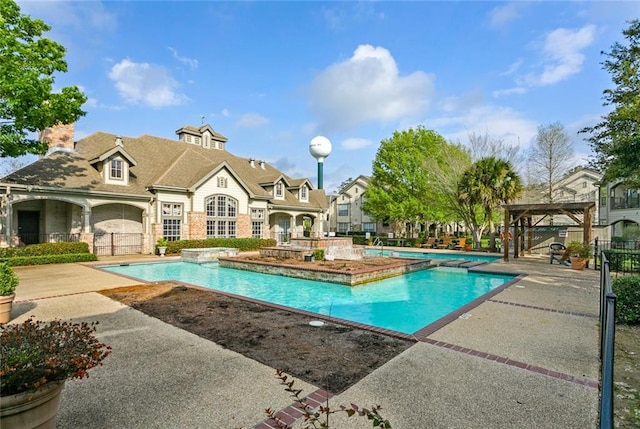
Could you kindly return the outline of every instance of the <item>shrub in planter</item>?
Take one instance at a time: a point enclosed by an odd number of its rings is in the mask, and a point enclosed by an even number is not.
[[[15,290],[18,285],[19,281],[18,277],[8,263],[4,262],[0,262],[0,296],[8,296],[14,293]]]
[[[640,323],[640,275],[618,277],[613,281],[612,288],[617,297],[616,304],[616,322],[624,324],[636,324]]]
[[[21,324],[1,326],[0,331],[0,391],[2,396],[25,392],[31,392],[50,382],[76,378],[81,379],[89,376],[87,371],[96,366],[102,365],[102,361],[110,354],[112,348],[100,342],[94,335],[96,323],[74,323],[57,320],[47,323],[39,321],[34,321],[30,318]]]
[[[67,379],[81,379],[89,376],[87,370],[102,364],[103,359],[110,354],[110,347],[100,343],[94,335],[96,324],[63,322],[58,320],[48,323],[28,319],[21,324],[2,327],[0,333],[0,426],[9,429],[54,429],[62,390]]]
[[[7,262],[0,262],[0,324],[8,322],[10,319],[10,315],[12,308],[13,301],[15,297],[14,292],[19,283],[19,279],[11,267]]]

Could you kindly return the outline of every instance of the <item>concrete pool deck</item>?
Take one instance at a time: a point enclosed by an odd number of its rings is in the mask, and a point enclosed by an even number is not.
[[[598,272],[593,270],[575,271],[560,265],[549,265],[545,256],[488,264],[482,268],[494,272],[527,273],[526,277],[427,337],[331,400],[341,404],[382,405],[382,414],[396,428],[595,428],[598,403]],[[264,428],[264,408],[285,409],[292,402],[274,377],[274,369],[148,316],[96,293],[100,289],[136,284],[140,282],[90,268],[89,264],[67,264],[59,265],[15,268],[21,280],[14,307],[12,324],[33,316],[44,321],[59,318],[100,322],[97,335],[114,349],[102,367],[92,370],[90,379],[66,382],[58,420],[58,428]],[[333,418],[332,428],[370,428],[370,422],[357,418]],[[308,394],[319,388],[297,380],[296,385]],[[127,260],[131,258],[102,258],[101,263]],[[135,259],[157,261],[158,257],[140,257]]]

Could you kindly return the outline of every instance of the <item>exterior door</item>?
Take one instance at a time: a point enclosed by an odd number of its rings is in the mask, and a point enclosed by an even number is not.
[[[22,243],[26,245],[39,243],[39,234],[40,212],[36,211],[18,211],[18,235]]]

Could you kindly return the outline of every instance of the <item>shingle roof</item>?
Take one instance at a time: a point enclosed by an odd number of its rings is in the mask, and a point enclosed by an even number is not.
[[[135,138],[122,136],[123,150],[138,162],[130,169],[132,174],[129,179],[129,187],[105,184],[99,172],[89,164],[88,160],[94,160],[114,148],[116,135],[98,132],[76,142],[76,153],[62,152],[55,152],[3,178],[2,182],[83,190],[115,192],[122,194],[144,194],[152,187],[172,187],[190,189],[197,185],[213,171],[222,167],[227,167],[232,170],[253,198],[267,199],[278,205],[314,209],[327,208],[324,191],[312,191],[309,195],[309,202],[301,202],[289,191],[285,189],[285,201],[272,199],[271,192],[262,187],[262,183],[273,183],[279,178],[284,178],[290,185],[308,182],[308,179],[291,179],[280,171],[266,163],[263,168],[256,162],[252,168],[248,158],[237,157],[226,151],[204,148],[180,141],[145,135]]]

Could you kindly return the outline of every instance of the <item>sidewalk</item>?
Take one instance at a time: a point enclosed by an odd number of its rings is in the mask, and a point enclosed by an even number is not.
[[[334,399],[338,404],[383,405],[382,414],[397,428],[592,428],[596,426],[598,399],[598,273],[592,270],[576,271],[557,265],[549,265],[547,258],[522,258],[507,264],[500,262],[485,266],[491,271],[520,272],[530,275],[474,309],[463,319],[458,319],[419,342]],[[102,367],[92,370],[90,379],[67,382],[58,419],[58,428],[250,428],[264,420],[263,408],[283,409],[292,402],[275,379],[273,369],[113,301],[95,292],[102,289],[135,284],[134,281],[103,272],[82,264],[16,268],[20,280],[12,322],[19,322],[32,315],[43,320],[59,318],[100,322],[98,329],[100,339],[114,348]],[[360,418],[343,419],[335,417],[331,427],[343,429],[371,426]],[[297,380],[296,385],[309,393],[319,388]]]

